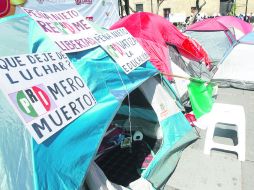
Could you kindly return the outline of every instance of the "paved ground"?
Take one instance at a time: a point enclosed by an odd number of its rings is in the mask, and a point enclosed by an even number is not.
[[[218,92],[218,97],[216,102],[243,105],[245,110],[246,118],[246,162],[239,162],[236,154],[221,151],[213,150],[210,156],[203,154],[205,134],[206,131],[199,129],[201,138],[191,145],[184,151],[175,171],[167,183],[165,190],[254,190],[254,91],[246,91],[234,89],[222,89],[220,88]],[[233,144],[232,139],[224,138],[216,136],[215,141],[223,142],[229,144]]]

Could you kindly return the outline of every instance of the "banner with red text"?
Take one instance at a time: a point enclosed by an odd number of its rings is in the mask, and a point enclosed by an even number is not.
[[[26,0],[24,4],[21,5],[26,8],[35,9],[41,11],[53,12],[65,10],[70,9],[75,9],[86,19],[94,22],[101,27],[107,28],[107,29],[120,19],[119,13],[119,9],[118,0]],[[20,13],[22,12],[19,7],[16,7],[16,14]]]
[[[45,12],[24,8],[23,9],[29,16],[35,20],[42,29],[56,44],[61,50],[66,53],[82,51],[98,46],[97,42],[92,38],[97,32],[91,25],[90,23],[81,16],[77,10],[71,9],[59,12]]]
[[[107,32],[95,35],[94,38],[111,57],[120,65],[126,74],[130,73],[132,71],[148,60],[149,60],[149,56],[143,48],[133,36],[124,28],[118,28],[120,29],[111,30]]]

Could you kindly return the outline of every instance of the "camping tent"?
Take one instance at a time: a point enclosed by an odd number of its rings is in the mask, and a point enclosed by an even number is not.
[[[125,115],[129,118],[131,110],[131,116],[144,120],[149,123],[151,122],[161,129],[162,133],[162,143],[148,166],[140,175],[148,182],[156,188],[160,187],[166,180],[173,171],[180,157],[182,151],[192,140],[196,139],[196,135],[184,116],[175,104],[173,100],[158,81],[161,79],[153,78],[158,72],[149,61],[143,64],[127,75],[121,70],[120,66],[113,61],[103,49],[98,47],[93,49],[75,53],[69,53],[68,56],[95,97],[97,104],[84,114],[41,144],[37,144],[31,137],[16,114],[10,106],[2,92],[0,100],[0,113],[1,123],[0,132],[1,136],[0,145],[0,187],[5,190],[14,189],[77,189],[83,186],[86,174],[91,162],[94,158],[107,129],[110,125],[118,112],[120,116]],[[17,55],[21,54],[59,51],[55,45],[36,24],[25,15],[17,15],[0,20],[1,41],[0,52],[1,56]],[[121,104],[127,96],[132,103],[131,93],[139,86],[144,98],[150,103],[152,109],[133,109],[133,114],[128,102],[127,105]],[[147,126],[140,123],[138,127],[144,128]],[[161,97],[156,99],[152,97]],[[123,126],[126,125],[124,121]]]
[[[195,23],[187,27],[185,34],[198,41],[205,49],[208,53],[211,59],[212,59],[213,65],[217,65],[226,53],[233,45],[236,41],[233,28],[231,28],[231,26],[235,26],[237,25],[233,23],[237,23],[238,20],[234,20],[232,24],[222,24],[227,20],[222,17],[216,17],[214,18],[209,18]]]
[[[110,29],[114,29],[122,27],[125,27],[139,42],[148,53],[150,57],[151,62],[162,72],[166,73],[171,74],[170,58],[168,46],[176,48],[176,50],[171,50],[176,52],[178,55],[183,56],[190,60],[198,62],[203,62],[207,65],[211,64],[210,63],[209,57],[202,47],[196,42],[183,35],[173,24],[169,22],[164,18],[160,16],[151,13],[139,12],[125,17],[114,24]]]
[[[253,26],[250,24],[246,22],[239,18],[232,16],[221,16],[214,19],[218,20],[216,21],[222,24],[231,30],[234,34],[237,40],[239,39],[253,30]]]
[[[252,90],[254,89],[254,81],[253,68],[254,70],[253,62],[254,42],[254,33],[252,32],[251,32],[240,39],[238,43],[235,46],[228,54],[222,62],[218,67],[218,71],[214,74],[213,80],[219,82],[221,87],[222,86],[233,87]]]
[[[166,76],[171,82],[173,77],[169,75],[176,75],[185,76],[187,79],[189,76],[201,78],[210,79],[212,75],[210,73],[209,68],[210,60],[207,54],[201,46],[195,41],[187,37],[180,32],[173,24],[169,22],[164,18],[160,16],[151,13],[139,12],[125,17],[114,24],[111,28],[112,29],[124,27],[136,38],[150,56],[150,60],[156,68],[160,70],[163,73],[170,74]],[[186,93],[187,89],[188,80],[180,78],[174,78],[176,90],[180,98],[181,96]]]

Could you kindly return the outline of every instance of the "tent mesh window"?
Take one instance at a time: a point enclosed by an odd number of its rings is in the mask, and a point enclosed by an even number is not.
[[[99,155],[95,160],[96,164],[100,167],[108,179],[112,182],[126,187],[132,182],[140,178],[142,172],[149,164],[152,160],[154,155],[159,149],[163,140],[161,139],[154,138],[156,135],[152,137],[148,136],[143,133],[143,139],[138,141],[132,141],[131,146],[122,148],[120,142],[123,138],[130,137],[130,128],[126,127],[126,123],[128,123],[128,115],[121,114],[117,113],[115,117],[106,134],[103,139],[98,152],[97,155]],[[130,95],[130,101],[131,108],[139,108],[142,110],[153,110],[151,106],[147,101],[139,89],[135,89]],[[142,121],[139,126],[133,126],[131,131],[132,137],[136,130],[138,130],[142,132],[142,128],[149,127],[143,124],[148,123],[150,127],[156,125],[156,122],[149,121],[142,118],[136,118],[136,116],[132,116],[130,121],[137,121],[135,123]],[[129,106],[127,97],[123,102],[121,106]],[[102,151],[102,146],[108,146]]]

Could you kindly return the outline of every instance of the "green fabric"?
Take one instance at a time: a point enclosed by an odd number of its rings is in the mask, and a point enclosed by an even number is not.
[[[191,80],[189,85],[188,86],[188,91],[193,112],[196,118],[199,118],[206,113],[208,113],[211,111],[212,107],[214,101],[212,97],[213,93],[213,86],[215,86],[211,83],[208,83],[208,84],[204,81],[197,79],[193,79],[195,80]]]

